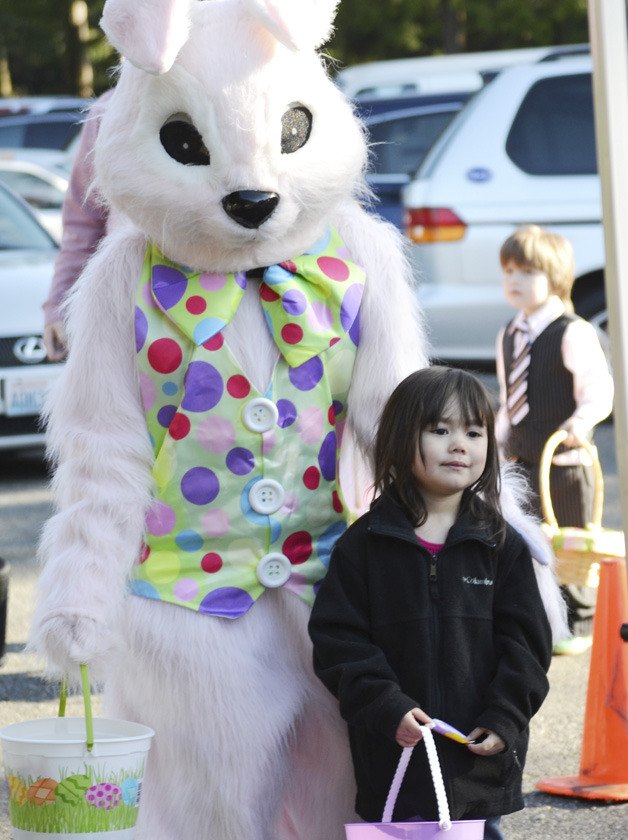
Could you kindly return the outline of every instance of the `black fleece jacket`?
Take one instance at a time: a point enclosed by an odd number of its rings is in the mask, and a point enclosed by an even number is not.
[[[341,713],[347,722],[358,790],[355,810],[367,821],[379,822],[400,753],[394,737],[402,717],[415,706],[467,733],[477,726],[493,730],[506,742],[506,751],[491,757],[476,757],[467,747],[437,735],[437,744],[453,818],[485,818],[522,809],[521,779],[528,743],[528,724],[548,693],[547,671],[551,660],[551,634],[526,543],[509,525],[503,547],[496,548],[493,539],[464,512],[455,523],[436,558],[420,545],[409,520],[394,499],[384,494],[337,542],[326,577],[320,587],[308,627],[314,646],[314,670],[339,701]],[[393,815],[397,821],[421,814],[424,819],[437,819],[437,809],[424,749],[420,743],[415,750]]]

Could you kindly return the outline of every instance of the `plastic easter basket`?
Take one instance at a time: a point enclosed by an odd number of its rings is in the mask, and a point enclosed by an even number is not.
[[[58,717],[14,723],[0,730],[5,772],[9,790],[9,809],[13,840],[92,840],[106,836],[108,840],[130,840],[134,838],[145,762],[154,732],[148,727],[137,723],[107,718],[93,718],[89,682],[86,667],[81,665],[81,676],[86,718],[65,717],[67,685],[62,683]]]
[[[439,817],[439,821],[415,822],[392,822],[392,816],[398,795],[414,748],[410,747],[403,750],[386,802],[381,823],[354,823],[345,825],[346,840],[432,840],[439,838],[446,840],[483,840],[485,820],[451,821],[440,765],[431,729],[427,726],[421,726],[437,801]]]
[[[604,483],[602,470],[596,447],[587,442],[584,447],[592,459],[594,486],[592,521],[585,528],[567,527],[559,527],[552,505],[550,490],[550,472],[553,456],[556,449],[567,437],[567,431],[559,430],[549,437],[542,454],[539,474],[540,484],[540,497],[544,521],[541,527],[550,541],[557,560],[556,571],[558,579],[562,584],[575,584],[596,588],[599,583],[600,560],[606,557],[625,557],[625,544],[623,532],[602,527],[604,495]]]

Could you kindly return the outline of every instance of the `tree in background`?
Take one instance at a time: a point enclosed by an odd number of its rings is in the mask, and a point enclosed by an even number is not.
[[[4,59],[2,79],[3,95],[71,94],[88,96],[102,91],[110,86],[107,70],[117,62],[117,58],[98,26],[105,0],[27,0],[2,0],[0,31],[0,60]]]
[[[360,0],[342,0],[336,23],[336,33],[328,49],[329,54],[345,65],[373,60],[449,53],[588,42],[587,0],[379,0],[375,2]]]
[[[328,53],[344,65],[373,60],[411,56],[583,42],[587,41],[587,0],[341,0],[336,25],[336,33],[328,49]],[[98,26],[105,0],[2,0],[0,23],[0,89],[2,94],[98,94],[110,86],[108,70],[117,63],[117,58]]]

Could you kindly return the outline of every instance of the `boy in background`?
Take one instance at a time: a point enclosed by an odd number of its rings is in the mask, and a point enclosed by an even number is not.
[[[500,399],[496,428],[498,442],[505,458],[516,462],[528,479],[532,492],[531,507],[538,516],[542,516],[539,494],[539,467],[542,450],[549,436],[559,429],[567,430],[568,437],[553,459],[550,475],[551,498],[559,526],[583,527],[591,519],[592,479],[587,453],[580,447],[585,439],[591,439],[593,427],[611,414],[614,384],[601,346],[593,326],[574,314],[571,296],[575,270],[572,246],[566,238],[535,225],[518,228],[502,245],[500,252],[505,298],[519,312],[497,335],[496,360]],[[569,609],[569,621],[574,637],[555,646],[554,653],[577,654],[591,645],[591,626],[596,594],[594,589],[570,584],[562,588]]]

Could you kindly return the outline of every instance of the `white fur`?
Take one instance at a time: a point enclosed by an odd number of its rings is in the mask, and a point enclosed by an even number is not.
[[[52,670],[76,672],[76,664],[85,660],[105,683],[109,712],[154,726],[157,733],[144,785],[140,829],[142,840],[243,840],[342,840],[342,822],[351,817],[353,786],[345,731],[335,703],[312,675],[306,606],[292,593],[268,590],[245,616],[234,621],[200,615],[179,607],[126,595],[125,584],[138,555],[150,496],[152,455],[139,396],[133,336],[134,296],[147,240],[154,240],[169,258],[209,272],[241,270],[286,260],[304,251],[331,223],[368,276],[360,317],[361,336],[349,398],[350,444],[342,455],[341,480],[359,508],[367,475],[359,450],[368,452],[383,404],[401,377],[428,362],[425,338],[399,233],[359,207],[366,150],[362,129],[311,49],[289,49],[269,34],[267,13],[294,35],[292,0],[209,0],[202,2],[108,0],[104,17],[109,30],[128,34],[121,76],[102,122],[95,157],[100,192],[130,224],[109,234],[81,278],[69,304],[70,357],[48,406],[50,451],[57,465],[54,481],[58,511],[45,527],[40,553],[44,562],[31,644],[46,656]],[[252,283],[224,336],[248,378],[263,392],[277,359]],[[183,114],[201,131],[212,165],[182,167],[160,146],[159,129],[170,116]],[[274,215],[256,230],[241,228],[222,209],[221,198],[238,189],[273,191],[281,197]],[[295,102],[304,104],[314,116],[310,139],[296,154],[280,154],[281,116]],[[315,41],[330,27],[334,0],[303,0]],[[159,43],[146,45],[153,66],[136,53],[138,34],[153,10]],[[521,517],[515,497],[506,498],[507,513],[531,539],[534,526]],[[557,591],[549,565],[538,575],[547,604],[554,602]],[[173,66],[153,76],[133,64],[161,70],[164,44],[172,46]]]

